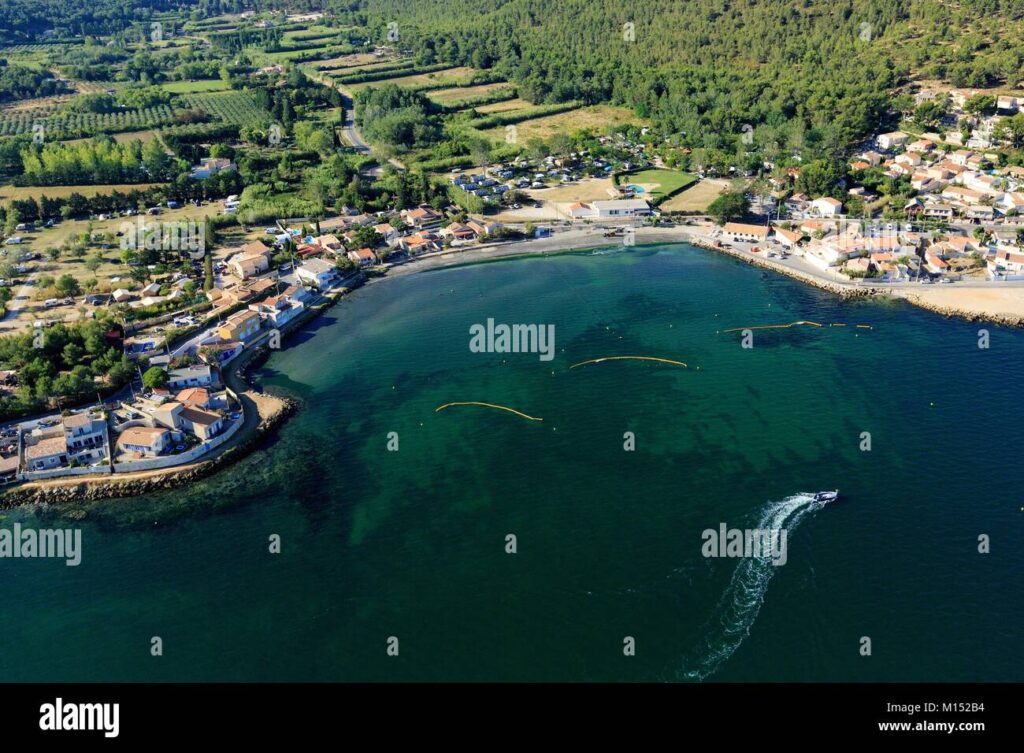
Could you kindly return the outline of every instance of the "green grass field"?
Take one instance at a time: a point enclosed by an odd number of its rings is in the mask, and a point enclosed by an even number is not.
[[[648,198],[652,201],[658,201],[679,191],[691,185],[697,181],[697,176],[679,171],[666,169],[649,169],[620,175],[617,183],[621,186],[632,184],[642,186],[645,190],[642,196]]]
[[[160,84],[160,88],[173,93],[180,94],[202,92],[221,91],[229,89],[229,85],[219,79],[211,79],[207,80],[185,81],[177,81]]]

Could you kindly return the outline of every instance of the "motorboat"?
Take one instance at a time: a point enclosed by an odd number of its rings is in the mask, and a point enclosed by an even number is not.
[[[821,503],[828,503],[838,500],[839,490],[837,489],[833,491],[821,491],[814,494],[813,501]]]

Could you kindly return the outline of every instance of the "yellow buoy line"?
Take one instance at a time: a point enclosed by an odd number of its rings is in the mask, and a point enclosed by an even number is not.
[[[475,401],[460,401],[447,403],[436,408],[434,412],[439,412],[453,406],[480,406],[509,412],[516,415],[531,421],[544,421],[539,417],[534,417],[521,412],[506,406]]]
[[[622,360],[634,360],[658,362],[688,368],[687,364],[683,362],[674,360],[655,357],[643,356],[608,356],[599,358],[591,359],[574,364],[569,368],[571,369],[590,364],[599,363],[607,361]]]
[[[766,325],[741,327],[737,327],[721,330],[720,333],[729,333],[733,332],[772,329],[785,329],[803,325],[817,327],[827,326],[817,322],[806,320],[801,320],[786,324]],[[849,326],[845,323],[829,323],[827,327],[844,327]],[[861,324],[852,325],[859,329],[873,329],[871,325]]]
[[[779,329],[791,328],[796,326],[805,325],[819,327],[823,326],[819,323],[805,320],[801,320],[785,324],[738,327],[722,330],[723,333],[748,330]]]

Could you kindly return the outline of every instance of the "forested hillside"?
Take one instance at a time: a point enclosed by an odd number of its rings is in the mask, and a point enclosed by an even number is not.
[[[892,89],[913,74],[943,78],[960,87],[1017,84],[1024,75],[1024,3],[1019,0],[655,0],[634,4],[611,0],[366,0],[355,3],[326,0],[326,6],[344,19],[378,30],[377,41],[386,43],[387,23],[396,22],[401,46],[410,48],[426,63],[437,61],[498,68],[518,85],[521,96],[538,103],[571,100],[628,104],[666,134],[682,134],[683,143],[711,148],[755,125],[757,139],[774,151],[836,152],[886,119]]]
[[[640,4],[610,0],[175,0],[5,0],[0,6],[0,26],[6,35],[35,40],[49,27],[58,37],[97,33],[142,24],[154,14],[181,6],[196,20],[221,12],[324,9],[331,24],[361,30],[374,42],[411,51],[421,66],[447,64],[489,69],[515,83],[520,97],[536,104],[567,102],[622,104],[649,119],[656,131],[686,146],[710,149],[727,148],[748,131],[765,156],[836,156],[858,138],[889,124],[893,89],[915,76],[942,80],[961,87],[1018,86],[1024,81],[1024,0],[646,0]]]

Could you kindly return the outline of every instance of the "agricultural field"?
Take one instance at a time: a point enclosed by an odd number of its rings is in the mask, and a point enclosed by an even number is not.
[[[345,88],[353,92],[372,86],[379,86],[384,83],[395,84],[399,86],[413,88],[436,85],[447,84],[451,87],[458,87],[467,81],[476,73],[476,69],[468,67],[455,67],[431,73],[410,75],[405,76],[399,75],[395,77],[376,81],[350,84],[342,84]],[[401,74],[401,70],[395,73]]]
[[[53,114],[73,99],[74,94],[62,94],[45,97],[39,97],[13,101],[0,105],[0,117],[22,113],[32,114],[36,116]]]
[[[711,202],[728,189],[730,181],[718,179],[701,179],[694,185],[662,203],[659,208],[664,211],[691,212],[705,212]]]
[[[287,61],[297,58],[303,58],[313,55],[339,55],[351,49],[349,45],[328,44],[323,46],[311,47],[295,50],[286,50],[271,52],[264,52],[255,48],[246,48],[247,52],[255,59],[265,60],[273,63]]]
[[[315,25],[302,29],[298,29],[286,31],[283,36],[286,43],[295,43],[310,42],[328,39],[333,40],[338,38],[341,33],[340,29],[326,27],[324,26]]]
[[[433,90],[426,95],[433,101],[443,104],[479,98],[500,90],[514,88],[506,82],[495,83]],[[509,100],[513,101],[526,102],[523,100]],[[524,106],[532,106],[527,102]]]
[[[131,131],[113,134],[110,135],[116,143],[126,143],[136,140],[140,141],[144,144],[148,143],[158,137],[156,131],[152,130],[144,130],[140,131]],[[71,144],[80,143],[91,140],[89,138],[68,139],[62,143]]]
[[[397,65],[403,61],[396,59],[385,59],[375,58],[372,62],[353,64],[337,64],[325,70],[317,69],[325,74],[333,77],[344,76],[381,71]],[[401,71],[396,71],[396,75],[400,75]],[[410,71],[414,66],[409,66]]]
[[[338,67],[339,70],[343,69],[357,69],[364,70],[374,64],[389,63],[397,62],[397,58],[390,58],[382,57],[372,53],[352,53],[325,60],[312,62],[310,65],[317,69],[332,68]]]
[[[119,184],[68,186],[14,186],[0,185],[0,204],[5,204],[14,199],[37,198],[44,195],[50,198],[65,198],[76,192],[87,198],[98,195],[110,194],[116,191],[126,193],[136,190],[143,190],[163,185],[158,183],[139,183],[137,184]]]
[[[692,174],[670,169],[650,169],[642,171],[621,175],[618,182],[619,186],[636,186],[643,190],[637,193],[640,197],[656,202],[696,182],[699,178]]]
[[[10,62],[33,68],[40,68],[45,65],[51,53],[67,49],[69,45],[40,45],[21,44],[0,48],[0,57],[5,58]]]
[[[619,126],[631,123],[641,124],[644,122],[627,108],[608,105],[595,105],[515,123],[517,136],[520,142],[534,138],[546,140],[559,133],[569,133],[582,129],[600,131],[610,126]],[[506,142],[507,127],[503,125],[482,131],[484,135],[495,141]]]
[[[207,80],[185,81],[177,81],[160,84],[160,88],[172,93],[183,94],[202,92],[223,91],[229,88],[229,85],[220,79],[205,79]]]
[[[499,102],[480,106],[473,108],[477,113],[484,114],[503,113],[526,109],[535,106],[527,100],[520,98],[515,98]]]
[[[41,116],[38,112],[0,113],[0,136],[32,134],[34,124],[42,122],[46,139],[64,139],[90,137],[97,134],[152,129],[174,122],[175,111],[172,105],[162,104],[154,107],[138,110],[125,110],[108,113],[72,113]]]
[[[256,104],[254,100],[245,92],[233,91],[220,93],[216,92],[185,95],[185,99],[189,106],[204,111],[225,122],[242,126],[267,124],[270,120],[270,115]]]
[[[77,92],[83,94],[105,93],[109,89],[118,90],[123,84],[116,82],[97,82],[74,80],[72,83]]]

